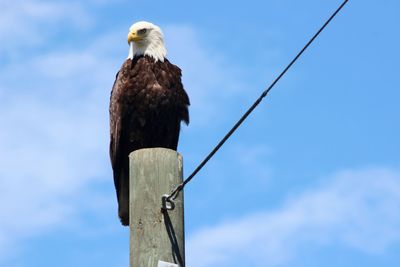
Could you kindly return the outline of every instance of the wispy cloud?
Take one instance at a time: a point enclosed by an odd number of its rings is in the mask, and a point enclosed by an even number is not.
[[[1,117],[5,116],[6,109],[14,115],[6,114],[9,121],[1,120],[2,124],[9,129],[0,133],[0,146],[2,150],[0,157],[1,166],[0,175],[1,179],[0,194],[0,199],[3,204],[0,207],[1,220],[0,235],[9,242],[24,237],[50,230],[54,226],[63,224],[76,208],[74,198],[88,182],[104,173],[104,167],[98,163],[104,162],[105,150],[101,148],[101,140],[105,141],[104,132],[99,129],[99,120],[94,113],[84,109],[80,110],[86,114],[81,117],[55,107],[43,107],[41,103],[30,102],[15,107],[3,106]]]
[[[241,266],[245,264],[251,266],[275,266],[289,264],[301,253],[307,252],[307,247],[337,245],[360,251],[364,253],[382,253],[394,244],[400,242],[400,172],[384,169],[365,169],[367,170],[347,171],[338,173],[329,178],[324,184],[307,191],[300,195],[290,198],[280,209],[262,212],[246,216],[198,231],[188,238],[187,252],[188,265],[195,267],[230,266]]]
[[[28,47],[34,44],[39,44],[45,41],[50,33],[55,34],[61,31],[63,26],[67,25],[76,29],[88,27],[92,22],[92,17],[89,13],[85,11],[84,7],[76,2],[58,1],[47,1],[29,0],[25,1],[18,0],[14,1],[0,1],[0,37],[2,41],[2,45],[0,51],[4,56],[6,52],[13,55],[21,52],[17,51],[22,47]]]
[[[109,176],[109,167],[107,147],[108,139],[108,104],[109,92],[115,76],[115,65],[109,54],[102,49],[104,37],[98,42],[80,51],[52,51],[46,54],[35,55],[21,63],[14,62],[8,65],[2,73],[1,99],[3,104],[0,108],[0,121],[4,128],[0,134],[0,202],[5,204],[0,205],[0,244],[7,244],[10,250],[26,237],[43,233],[71,222],[77,217],[80,209],[85,209],[91,203],[85,204],[77,201],[90,191],[88,185]],[[0,258],[8,256],[8,252],[0,248]],[[113,43],[114,35],[109,37],[108,43]]]

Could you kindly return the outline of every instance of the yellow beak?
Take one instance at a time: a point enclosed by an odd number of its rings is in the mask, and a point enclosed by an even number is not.
[[[132,43],[130,42],[134,41],[136,42],[141,40],[142,38],[138,36],[136,32],[129,32],[127,37],[128,43]]]

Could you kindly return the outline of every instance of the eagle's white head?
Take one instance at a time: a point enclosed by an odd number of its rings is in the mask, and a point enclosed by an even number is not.
[[[157,61],[161,61],[163,62],[166,55],[166,49],[164,45],[163,36],[161,29],[157,26],[149,22],[143,21],[135,23],[130,27],[127,39],[130,46],[128,58],[132,60],[135,56],[146,55],[153,57]]]

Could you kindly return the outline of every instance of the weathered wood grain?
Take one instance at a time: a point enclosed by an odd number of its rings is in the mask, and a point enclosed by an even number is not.
[[[143,149],[135,151],[130,154],[130,267],[156,267],[159,260],[178,264],[179,266],[184,267],[184,222],[183,191],[175,201],[176,206],[174,210],[166,212],[161,211],[161,195],[170,193],[171,189],[182,182],[182,157],[176,151],[163,148],[153,148],[149,149]]]

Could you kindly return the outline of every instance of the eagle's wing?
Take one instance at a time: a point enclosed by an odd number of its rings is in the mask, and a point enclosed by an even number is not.
[[[156,75],[160,84],[172,91],[172,96],[174,100],[174,105],[176,105],[176,115],[178,116],[179,122],[182,121],[188,125],[189,123],[189,116],[188,107],[190,103],[189,97],[184,89],[182,82],[182,74],[181,69],[177,66],[171,63],[166,59],[165,60],[166,64],[161,64],[161,71]]]
[[[118,72],[111,92],[110,101],[109,113],[110,119],[110,145],[109,149],[111,162],[112,163],[112,167],[114,171],[114,182],[117,183],[116,178],[115,172],[119,170],[122,163],[120,157],[121,156],[120,149],[121,125],[122,127],[121,116],[123,111],[121,109],[124,107],[118,103],[118,96],[121,92],[120,93],[121,87],[121,81],[119,77],[120,72]],[[116,183],[116,188],[120,188],[117,185]]]
[[[181,78],[182,74],[181,73],[181,69],[175,65],[171,64],[172,65],[174,69],[173,73],[175,74],[173,80],[173,86],[175,89],[177,103],[179,103],[179,107],[178,109],[179,115],[179,119],[183,121],[187,126],[189,123],[189,117],[188,106],[190,105],[190,101],[188,96],[185,90],[184,89]]]

